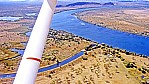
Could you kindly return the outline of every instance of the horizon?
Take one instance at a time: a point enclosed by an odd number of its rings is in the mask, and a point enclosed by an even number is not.
[[[124,1],[136,1],[134,2],[138,1],[140,2],[141,1],[149,1],[149,0],[74,0],[76,1],[72,0],[58,0],[58,1],[62,2],[60,1],[65,2],[73,2],[71,3],[78,2],[111,2]],[[44,0],[0,0],[0,2],[42,2]]]
[[[44,1],[42,0],[0,0],[1,1]],[[75,0],[76,1],[100,1],[98,0]],[[74,2],[74,0],[59,0],[57,1],[67,1],[65,2],[70,1]],[[109,0],[109,1],[110,1],[111,0]]]

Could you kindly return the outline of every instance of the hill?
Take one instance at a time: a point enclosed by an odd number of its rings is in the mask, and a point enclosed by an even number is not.
[[[86,5],[94,4],[99,5],[97,4],[102,5],[100,3],[92,2],[78,2],[74,3],[66,5],[66,7],[73,6]]]

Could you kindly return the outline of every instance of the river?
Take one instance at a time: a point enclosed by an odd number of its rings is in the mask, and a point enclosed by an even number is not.
[[[137,35],[124,32],[119,31],[106,28],[99,26],[94,25],[89,23],[87,23],[78,19],[76,16],[72,15],[74,13],[83,11],[87,10],[91,10],[89,9],[79,9],[75,10],[71,10],[58,13],[53,16],[53,19],[51,27],[57,30],[64,30],[72,33],[82,37],[90,39],[99,43],[104,43],[114,46],[112,47],[116,47],[128,50],[128,51],[135,52],[141,54],[143,54],[149,56],[149,37],[146,37]],[[79,57],[84,53],[82,52],[81,52],[77,54],[60,63],[60,65],[63,65],[68,63],[74,60]],[[44,71],[53,69],[57,67],[59,67],[60,66],[56,64],[51,66],[39,69],[39,72],[43,72]],[[6,78],[15,77],[15,73],[13,74],[6,74],[0,75],[0,78]],[[21,54],[23,54],[23,50],[19,50],[13,49],[13,51],[17,51]],[[30,32],[29,32],[25,34],[27,34],[28,37],[30,34]]]
[[[72,15],[74,13],[84,11],[90,9],[76,9],[78,10],[63,11],[65,12],[58,13],[54,15],[51,27],[57,30],[64,30],[70,32],[79,36],[81,36],[90,39],[99,43],[105,43],[114,47],[119,47],[117,48],[125,49],[129,51],[134,52],[138,54],[143,54],[149,56],[149,37],[146,37],[137,35],[124,32],[123,32],[116,30],[109,29],[104,27],[98,26],[79,20],[76,16]]]

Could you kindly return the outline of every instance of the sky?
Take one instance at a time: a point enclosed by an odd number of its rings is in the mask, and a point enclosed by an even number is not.
[[[60,1],[64,1],[75,2],[79,2],[84,1],[84,2],[88,1],[92,2],[96,2],[109,1],[109,2],[112,1],[123,1],[121,0],[57,0]],[[41,0],[0,0],[0,2],[3,1],[43,1]],[[125,1],[149,1],[149,0],[122,0]]]
[[[82,1],[87,2],[85,1],[95,2],[106,1],[104,0],[57,0],[59,1],[63,1],[76,2],[81,2]],[[41,0],[0,0],[1,1],[43,1]],[[107,0],[109,1],[111,0]]]
[[[60,1],[100,1],[98,0],[57,0]],[[40,1],[38,0],[0,0],[1,1]],[[43,0],[39,0],[41,1]]]
[[[0,0],[1,1],[36,1],[34,0]]]

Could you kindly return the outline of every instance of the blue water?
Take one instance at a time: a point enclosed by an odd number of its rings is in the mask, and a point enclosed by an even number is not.
[[[99,43],[105,43],[109,45],[113,45],[111,46],[116,47],[123,49],[127,49],[126,50],[140,54],[143,54],[149,56],[149,37],[146,37],[137,35],[124,32],[119,31],[106,28],[99,26],[94,25],[89,23],[87,23],[78,19],[76,16],[72,15],[74,13],[83,11],[93,9],[97,9],[97,8],[91,8],[89,9],[84,9],[72,10],[59,13],[55,14],[52,22],[51,27],[57,30],[63,30],[76,34],[76,35],[84,37],[90,39]],[[31,32],[27,32],[26,35],[29,36]],[[21,51],[17,51],[21,53],[23,52]],[[137,9],[140,7],[136,7]],[[123,8],[125,8],[124,6]]]
[[[13,21],[18,20],[24,17],[14,17],[8,16],[10,17],[0,17],[0,20],[8,20]]]
[[[17,49],[14,48],[10,50],[16,52],[22,56],[23,56],[24,52],[24,50],[22,49]]]
[[[149,37],[146,37],[133,34],[123,32],[115,30],[113,30],[99,26],[94,25],[89,23],[87,23],[78,19],[77,18],[76,16],[72,15],[74,13],[86,10],[89,10],[87,9],[80,9],[76,10],[72,10],[59,13],[58,13],[54,15],[51,27],[58,30],[63,30],[76,34],[76,35],[84,37],[90,39],[99,43],[105,43],[109,45],[113,45],[111,46],[116,47],[123,49],[127,49],[126,50],[140,54],[143,54],[149,56]]]
[[[82,52],[80,52],[77,54],[63,61],[58,64],[55,64],[51,66],[39,69],[38,72],[42,72],[56,68],[66,64],[76,59],[84,54],[84,52],[80,51]]]
[[[76,18],[78,17],[75,16],[70,14],[72,14],[76,12],[84,11],[85,10],[90,10],[88,9],[79,9],[77,10],[72,10],[59,13],[58,13],[54,15],[51,27],[58,30],[63,30],[76,34],[76,35],[84,37],[100,43],[104,43],[114,46],[112,47],[117,47],[128,50],[132,52],[135,52],[141,54],[148,55],[149,57],[149,37],[140,36],[133,34],[122,32],[115,30],[113,30],[99,26],[94,25],[89,23],[87,23]],[[82,52],[81,52],[77,54],[68,59],[63,61],[58,64],[51,65],[51,66],[39,69],[38,73],[39,72],[43,72],[44,71],[53,69],[63,65],[72,61],[79,57],[84,53]],[[16,74],[15,73],[13,74],[4,74],[0,75],[0,78],[4,78],[15,77]],[[14,51],[17,51],[18,53],[23,54],[23,51],[18,51],[14,49]],[[30,32],[29,33],[28,31],[27,36],[30,36]]]
[[[76,59],[84,54],[84,52],[82,51],[73,56],[61,62],[60,62],[57,64],[52,65],[47,67],[41,68],[37,71],[39,72],[42,72],[56,68],[57,68],[66,64]],[[12,73],[14,74],[0,74],[0,78],[11,78],[16,76],[16,73]]]

